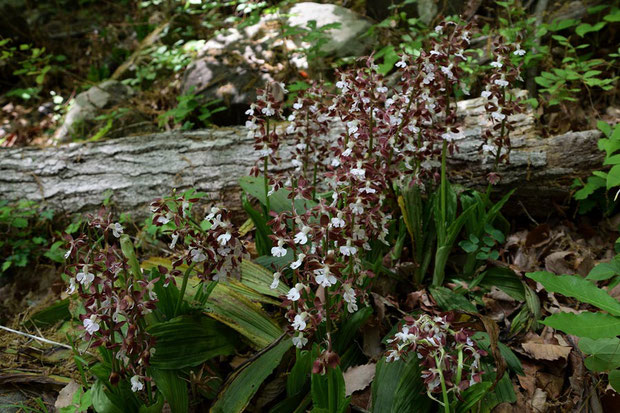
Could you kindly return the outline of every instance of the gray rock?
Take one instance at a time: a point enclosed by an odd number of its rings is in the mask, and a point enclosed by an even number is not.
[[[417,4],[418,4],[418,14],[421,21],[428,25],[435,17],[438,11],[438,8],[435,0],[419,0]]]
[[[310,21],[314,20],[319,28],[326,25],[334,23],[339,23],[340,27],[329,31],[329,40],[321,49],[328,54],[339,57],[350,56],[361,56],[366,52],[369,42],[360,38],[368,30],[371,25],[369,21],[356,13],[346,8],[332,4],[323,4],[311,2],[296,3],[288,13],[287,24],[291,26],[306,27]]]
[[[361,16],[345,8],[335,5],[306,2],[296,4],[284,15],[275,14],[263,16],[258,23],[244,28],[231,28],[219,34],[205,43],[196,60],[189,65],[184,74],[181,84],[181,93],[186,94],[191,92],[202,96],[206,101],[220,99],[230,110],[217,114],[215,123],[227,125],[243,123],[245,110],[256,98],[256,88],[262,88],[267,83],[274,80],[285,81],[282,74],[286,72],[285,58],[289,58],[291,64],[300,68],[307,68],[307,63],[304,54],[299,52],[300,48],[307,47],[300,39],[281,39],[282,26],[299,26],[306,28],[310,20],[315,20],[318,27],[332,23],[341,23],[340,28],[329,30],[329,40],[323,47],[323,51],[332,56],[360,56],[365,53],[367,44],[359,38],[370,27],[370,22]]]
[[[86,91],[78,94],[65,116],[63,123],[56,131],[54,135],[54,141],[61,143],[70,141],[77,135],[87,135],[87,133],[93,125],[95,118],[101,114],[103,110],[108,109],[124,101],[133,94],[132,88],[118,81],[112,80],[108,80],[90,88]]]

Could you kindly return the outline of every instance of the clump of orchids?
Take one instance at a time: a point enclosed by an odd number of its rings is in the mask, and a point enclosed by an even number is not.
[[[146,331],[146,316],[156,308],[157,298],[154,287],[160,278],[150,279],[131,263],[121,244],[129,241],[123,233],[123,225],[111,221],[111,216],[102,209],[97,216],[91,216],[88,225],[88,231],[75,239],[69,235],[64,235],[69,247],[65,257],[69,263],[64,269],[69,281],[68,295],[78,295],[84,311],[79,317],[82,323],[83,339],[93,348],[100,347],[108,351],[111,356],[111,373],[108,381],[113,385],[117,385],[121,379],[129,379],[133,391],[143,390],[145,380],[149,382],[146,372],[151,357],[154,352],[155,341]]]
[[[487,355],[486,351],[481,350],[471,338],[474,332],[467,329],[453,329],[450,324],[450,317],[446,315],[442,316],[432,316],[425,313],[416,318],[409,316],[405,317],[403,325],[393,338],[387,341],[392,346],[387,354],[386,361],[391,362],[401,358],[415,355],[419,359],[423,369],[422,376],[428,395],[443,404],[449,410],[449,397],[450,393],[458,394],[476,383],[481,382],[482,376],[480,358]],[[443,402],[436,399],[433,395],[441,392],[443,396]]]
[[[152,379],[147,374],[150,359],[155,351],[156,340],[147,332],[150,313],[156,310],[158,301],[156,287],[166,288],[171,283],[176,285],[175,276],[183,279],[174,315],[179,314],[190,275],[195,274],[203,281],[223,281],[230,277],[238,277],[240,262],[247,254],[236,230],[230,221],[230,214],[227,210],[214,207],[202,221],[195,220],[192,213],[192,205],[200,199],[189,196],[173,196],[154,201],[151,205],[152,223],[170,237],[169,247],[175,255],[171,270],[159,265],[157,272],[148,273],[141,269],[129,237],[123,234],[123,225],[111,221],[111,215],[102,210],[90,220],[88,232],[75,239],[69,235],[64,235],[69,247],[65,258],[71,261],[66,267],[65,273],[69,280],[68,293],[78,295],[85,312],[81,315],[83,338],[91,347],[100,347],[106,350],[111,361],[109,383],[114,386],[124,379],[128,379],[133,392],[147,391],[150,397]],[[181,271],[183,263],[186,269]]]
[[[259,93],[259,99],[249,110],[248,130],[261,157],[253,175],[263,173],[266,204],[273,245],[271,253],[275,259],[274,288],[285,281],[291,289],[283,299],[295,345],[301,348],[323,322],[326,327],[326,352],[331,351],[331,331],[344,312],[355,312],[366,299],[368,282],[376,275],[364,265],[364,254],[383,244],[388,246],[397,186],[412,182],[418,184],[438,177],[431,161],[455,149],[455,141],[458,137],[456,106],[450,102],[456,88],[465,89],[459,64],[466,60],[464,54],[469,42],[469,27],[446,22],[436,29],[443,34],[434,39],[428,52],[422,51],[418,57],[404,56],[396,65],[397,72],[396,85],[379,74],[372,58],[363,58],[361,68],[337,73],[336,93],[327,92],[319,83],[296,97],[286,130],[277,124],[283,118],[284,87],[275,84]],[[282,187],[287,191],[291,204],[289,209],[277,213],[269,209],[269,196]],[[293,168],[280,175],[271,174],[269,167],[280,165],[284,138],[293,143],[287,153]],[[328,139],[328,130],[341,130],[336,139]]]
[[[372,57],[361,59],[360,68],[338,72],[335,92],[329,92],[320,82],[299,94],[293,104],[286,129],[283,125],[286,90],[282,84],[273,84],[258,93],[258,100],[248,111],[249,119],[246,124],[261,159],[251,173],[263,177],[265,213],[268,217],[275,270],[272,289],[284,281],[291,289],[282,299],[294,344],[301,349],[323,323],[326,329],[324,352],[319,359],[324,365],[333,364],[331,336],[335,323],[347,312],[353,313],[366,301],[369,282],[375,275],[364,261],[365,254],[388,245],[398,189],[406,185],[434,186],[445,179],[446,154],[456,151],[456,140],[463,138],[459,128],[454,94],[459,90],[469,95],[460,65],[467,60],[465,55],[471,36],[471,26],[445,22],[437,26],[429,48],[415,57],[404,54],[396,64],[396,74],[388,79],[379,73]],[[510,51],[520,56],[523,50],[506,47],[500,42],[496,43],[493,70],[483,95],[487,100],[485,107],[492,128],[485,135],[484,150],[493,154],[497,162],[508,159],[506,153],[510,146],[509,133],[512,127],[508,117],[521,110],[518,100],[508,98],[507,88],[520,74],[509,57]],[[283,211],[271,211],[270,195],[283,188],[290,198],[290,207]]]

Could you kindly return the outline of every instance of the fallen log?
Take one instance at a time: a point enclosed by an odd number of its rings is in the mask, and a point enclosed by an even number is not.
[[[151,200],[171,193],[173,187],[180,191],[191,188],[207,193],[211,201],[237,211],[241,209],[238,179],[247,174],[255,162],[256,156],[244,127],[234,127],[185,132],[177,131],[129,137],[93,143],[71,144],[57,147],[37,148],[11,148],[0,151],[0,199],[12,201],[27,199],[41,202],[55,210],[73,213],[97,210],[108,195],[119,212],[126,212],[138,220],[149,214],[147,207]],[[531,214],[544,216],[549,212],[550,202],[565,199],[574,178],[587,176],[602,165],[602,153],[597,149],[598,131],[573,132],[544,139],[535,132],[533,114],[515,115],[516,129],[512,135],[512,148],[509,165],[502,166],[499,171],[502,180],[499,189],[519,187],[515,197],[522,201]],[[464,123],[457,145],[460,150],[448,159],[453,182],[469,187],[482,188],[486,186],[486,177],[493,164],[478,152],[483,131],[488,126],[481,98],[459,102],[459,111]],[[335,136],[339,133],[336,127],[330,133]]]

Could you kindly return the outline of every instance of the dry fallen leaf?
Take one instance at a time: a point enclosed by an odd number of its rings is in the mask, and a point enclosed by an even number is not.
[[[555,400],[559,397],[562,392],[564,381],[564,377],[557,376],[553,374],[544,372],[539,372],[537,375],[538,386],[546,391],[550,399]]]
[[[346,396],[349,396],[355,392],[364,389],[369,386],[374,378],[376,369],[376,363],[371,363],[357,366],[348,369],[343,373],[345,384],[345,392]]]
[[[56,409],[59,409],[71,406],[73,399],[75,393],[81,389],[81,386],[72,379],[66,386],[62,388],[56,400],[54,405]]]
[[[536,389],[536,376],[538,372],[541,368],[541,366],[536,364],[530,363],[526,361],[522,361],[522,365],[524,373],[524,375],[517,375],[518,382],[523,389],[527,391],[530,398],[533,395]]]
[[[552,344],[544,344],[538,343],[529,342],[525,343],[522,343],[522,346],[525,351],[534,358],[540,360],[547,360],[552,361],[560,359],[566,359],[571,351],[571,347],[564,346]]]
[[[545,259],[545,269],[548,271],[558,275],[563,274],[575,274],[575,270],[571,262],[570,258],[573,258],[574,262],[575,253],[571,251],[559,251],[549,254]]]
[[[537,387],[531,401],[531,405],[534,412],[540,413],[544,413],[548,410],[548,406],[546,402],[547,400],[547,395],[544,391]]]

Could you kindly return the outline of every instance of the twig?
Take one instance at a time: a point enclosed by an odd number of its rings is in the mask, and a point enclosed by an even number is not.
[[[539,225],[539,224],[529,213],[524,205],[520,199],[518,202],[527,216],[535,225]]]
[[[0,329],[16,334],[24,336],[41,342],[58,346],[72,350],[72,347],[66,344],[61,343],[53,341],[48,339],[19,331],[0,325]]]

